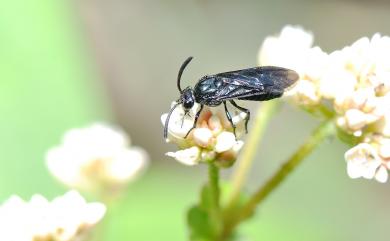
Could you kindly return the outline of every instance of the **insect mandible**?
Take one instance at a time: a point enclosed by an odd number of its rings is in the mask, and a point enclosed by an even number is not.
[[[267,66],[256,67],[204,76],[197,83],[194,88],[188,87],[182,90],[180,82],[183,71],[192,59],[191,56],[184,61],[179,70],[177,81],[177,87],[180,92],[180,96],[176,103],[169,112],[164,125],[164,139],[167,139],[169,119],[175,108],[180,105],[183,105],[185,113],[183,118],[190,110],[194,106],[195,102],[200,104],[200,108],[196,113],[194,122],[192,127],[187,133],[184,138],[196,127],[197,121],[204,106],[214,107],[223,104],[226,116],[233,128],[234,135],[236,127],[227,108],[226,102],[228,101],[237,109],[246,113],[245,122],[245,129],[247,134],[247,125],[250,118],[250,111],[238,105],[233,99],[243,100],[264,101],[274,99],[282,96],[285,90],[299,79],[299,75],[295,71],[281,67]]]

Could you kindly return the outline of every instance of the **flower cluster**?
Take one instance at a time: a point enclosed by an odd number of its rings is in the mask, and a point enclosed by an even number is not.
[[[146,166],[148,162],[148,158],[146,152],[140,148],[136,147],[130,147],[130,140],[123,130],[103,124],[94,124],[85,128],[71,130],[66,133],[63,138],[62,144],[49,150],[46,156],[47,165],[50,171],[58,180],[71,187],[85,190],[94,191],[100,188],[105,188],[112,189],[120,187],[136,177]]]
[[[98,203],[87,203],[83,197],[75,191],[70,191],[64,195],[56,198],[50,202],[41,195],[34,195],[28,203],[17,196],[13,196],[0,206],[0,236],[2,240],[13,241],[45,241],[49,240],[64,241],[73,241],[80,240],[88,234],[92,227],[102,219],[106,211],[104,204]]]
[[[194,165],[205,162],[215,161],[216,164],[222,167],[231,166],[236,159],[239,151],[243,145],[243,141],[236,140],[231,124],[227,120],[225,113],[221,108],[216,107],[212,110],[207,107],[204,108],[197,122],[196,128],[192,130],[186,138],[184,138],[187,133],[193,126],[195,115],[199,107],[196,103],[186,116],[183,106],[179,106],[175,109],[170,117],[168,128],[168,137],[167,141],[178,145],[181,150],[174,152],[168,152],[167,155],[186,165]],[[244,125],[246,113],[232,114],[232,120],[236,127],[236,134],[238,138],[245,132]],[[168,115],[164,113],[161,117],[162,124],[164,124]],[[172,106],[176,103],[174,102]]]
[[[350,46],[327,54],[317,46],[313,47],[313,35],[298,27],[286,26],[279,36],[268,37],[264,42],[259,53],[259,64],[264,65],[275,65],[294,69],[299,73],[300,79],[295,86],[287,93],[294,102],[308,110],[313,111],[326,108],[335,116],[337,125],[342,132],[358,139],[360,144],[354,147],[346,153],[345,157],[348,163],[348,173],[351,178],[363,177],[368,178],[374,178],[384,183],[387,179],[387,171],[390,167],[389,163],[390,159],[387,152],[390,135],[390,37],[375,34],[371,39],[365,37],[358,40]]]
[[[383,183],[387,181],[388,177],[388,173],[387,169],[390,169],[390,138],[385,138],[380,135],[374,135],[367,137],[364,142],[360,143],[346,152],[345,154],[345,158],[347,161],[347,169],[348,175],[352,178],[358,178],[362,177],[368,179],[375,178],[379,182]]]

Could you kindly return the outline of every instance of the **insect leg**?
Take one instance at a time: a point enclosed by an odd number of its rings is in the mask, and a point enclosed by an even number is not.
[[[250,111],[247,109],[237,105],[235,101],[234,100],[230,100],[230,102],[233,106],[242,111],[246,113],[245,122],[245,128],[247,134],[248,132],[247,127],[250,117]]]
[[[204,105],[200,105],[200,109],[198,111],[195,116],[195,120],[194,121],[193,126],[187,133],[184,138],[188,138],[187,137],[192,130],[195,129],[197,121],[199,117],[201,112],[203,109]]]
[[[233,128],[234,135],[236,136],[236,131],[235,133],[236,127],[234,123],[233,124],[232,118],[227,108],[226,101],[223,102],[225,110],[225,115],[226,113],[227,118],[231,124]]]

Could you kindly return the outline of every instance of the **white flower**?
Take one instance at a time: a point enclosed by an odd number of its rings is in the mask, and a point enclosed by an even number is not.
[[[305,31],[300,27],[285,26],[279,35],[266,38],[259,52],[259,65],[272,65],[290,68],[298,72],[300,77],[295,86],[286,93],[295,103],[316,114],[318,110],[330,110],[323,112],[327,118],[334,117],[339,128],[345,133],[344,137],[351,136],[351,140],[355,140],[358,136],[363,142],[354,147],[347,152],[345,157],[348,162],[348,175],[353,178],[362,177],[370,179],[374,178],[380,182],[385,182],[389,176],[387,171],[390,167],[390,145],[382,143],[390,138],[390,37],[376,34],[371,38],[365,37],[359,39],[351,45],[335,51],[329,54],[324,52],[318,47],[313,47],[313,37],[311,33]]]
[[[183,164],[191,166],[194,165],[198,164],[200,161],[200,157],[201,151],[199,147],[195,146],[189,148],[182,150],[181,150],[174,152],[167,152],[166,155],[174,158]]]
[[[319,87],[319,92],[324,98],[340,100],[340,99],[344,99],[352,94],[354,91],[357,81],[356,77],[348,71],[341,69],[329,69],[328,71],[324,72],[318,83]]]
[[[223,131],[223,132],[219,134],[216,138],[216,144],[214,148],[214,149],[217,153],[221,153],[227,151],[233,147],[236,143],[235,137],[233,133],[231,132]]]
[[[307,106],[317,105],[320,101],[321,99],[318,93],[317,87],[311,81],[303,79],[302,79],[297,82],[297,83],[293,88],[286,93],[286,96],[289,96],[293,98],[296,102],[301,103],[302,103]]]
[[[195,165],[203,162],[214,161],[221,166],[228,166],[234,163],[239,151],[243,145],[242,141],[236,140],[230,123],[226,118],[224,110],[218,107],[211,109],[205,106],[197,122],[196,128],[190,132],[186,139],[184,138],[187,133],[193,126],[195,115],[200,105],[195,104],[188,114],[184,116],[184,110],[181,105],[176,108],[171,115],[168,126],[168,137],[167,141],[178,145],[181,150],[174,152],[168,152],[167,155],[186,165]],[[236,126],[236,132],[238,138],[245,132],[244,125],[246,114],[241,112],[234,114],[231,111],[233,124],[234,122]],[[164,126],[167,114],[161,115],[161,121]],[[173,102],[171,106],[173,106],[177,103]]]
[[[292,69],[298,72],[300,75],[303,74],[306,67],[308,51],[312,46],[313,40],[313,35],[300,27],[292,26],[289,25],[283,28],[279,36],[271,36],[266,38],[263,43],[258,56],[259,61],[260,65],[273,65]]]
[[[357,109],[350,109],[345,112],[346,125],[347,125],[349,129],[356,131],[360,129],[366,125],[366,114],[361,111]]]
[[[382,165],[377,169],[375,176],[375,178],[378,182],[383,183],[387,182],[388,178],[388,171],[386,167]]]
[[[46,156],[47,166],[50,171],[58,180],[71,187],[92,191],[103,187],[112,188],[116,188],[127,183],[134,178],[145,169],[148,161],[147,155],[145,151],[138,147],[130,147],[130,140],[123,130],[103,124],[94,124],[85,128],[70,130],[65,134],[61,145],[53,148],[48,151]]]
[[[334,111],[342,118],[338,122],[341,128],[350,134],[362,133],[367,126],[382,119],[385,114],[390,112],[389,102],[390,96],[390,49],[390,38],[376,34],[370,39],[366,37],[360,39],[351,45],[328,54],[324,52],[318,47],[312,47],[313,35],[299,27],[285,26],[279,36],[266,38],[260,50],[258,62],[262,65],[273,65],[287,67],[297,71],[300,75],[300,79],[297,83],[287,94],[296,102],[303,106],[311,106],[322,105],[332,102]],[[349,111],[354,108],[353,112]]]
[[[358,178],[362,177],[367,179],[371,179],[375,178],[379,182],[387,182],[387,172],[386,167],[382,165],[382,161],[378,154],[376,149],[371,145],[367,143],[361,143],[356,146],[352,148],[345,153],[345,158],[347,162],[347,172],[350,178]]]
[[[84,239],[93,226],[99,222],[103,217],[106,211],[104,204],[98,203],[87,203],[83,197],[75,191],[70,191],[64,195],[56,198],[50,202],[41,195],[34,195],[28,203],[17,196],[13,196],[0,206],[0,234],[1,240],[8,241],[45,241],[49,240],[62,241],[78,241]]]
[[[295,102],[308,106],[313,106],[319,104],[321,100],[321,95],[319,82],[329,64],[329,55],[321,50],[318,46],[313,47],[313,35],[309,32],[305,31],[302,27],[288,25],[282,29],[280,35],[276,36],[267,37],[260,48],[258,60],[260,65],[270,65],[288,68],[296,71],[300,75],[300,80],[285,94],[288,96],[292,96]]]

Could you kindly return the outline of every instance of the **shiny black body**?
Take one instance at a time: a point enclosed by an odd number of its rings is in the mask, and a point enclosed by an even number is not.
[[[186,65],[191,61],[192,57],[189,57],[183,64],[180,69],[178,77],[178,88],[181,94],[179,99],[168,115],[164,129],[164,138],[167,138],[167,130],[170,116],[174,109],[181,103],[187,113],[192,108],[195,102],[201,106],[196,115],[193,127],[189,131],[186,136],[195,128],[197,120],[202,110],[204,105],[209,106],[217,106],[224,103],[226,115],[232,126],[235,134],[235,126],[226,105],[226,101],[229,101],[233,106],[247,114],[245,126],[246,128],[250,117],[250,111],[237,105],[234,100],[237,99],[241,100],[264,101],[277,98],[283,95],[285,89],[297,81],[299,77],[295,71],[284,68],[271,66],[257,67],[228,72],[205,76],[200,79],[193,89],[189,87],[181,91],[180,82],[181,75]]]
[[[201,78],[194,88],[195,101],[200,104],[203,104],[209,106],[217,106],[227,100],[237,99],[244,100],[263,101],[273,99],[282,96],[284,90],[297,80],[298,76],[295,71],[279,67],[267,66],[265,67],[257,67],[246,69],[222,73]]]

